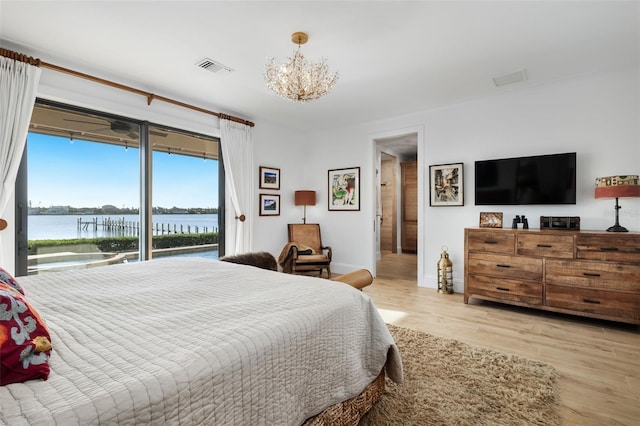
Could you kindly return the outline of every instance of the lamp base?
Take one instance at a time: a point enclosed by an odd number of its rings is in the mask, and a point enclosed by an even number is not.
[[[618,224],[617,224],[613,226],[612,226],[607,229],[607,232],[629,232],[628,229]]]

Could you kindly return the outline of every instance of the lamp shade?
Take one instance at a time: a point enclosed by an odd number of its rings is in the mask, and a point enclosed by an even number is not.
[[[595,198],[613,198],[636,197],[640,197],[640,177],[637,175],[623,175],[619,176],[612,176],[596,178],[595,187]]]
[[[299,190],[295,192],[295,205],[299,206],[300,205],[306,206],[309,205],[316,205],[316,192],[311,190]]]

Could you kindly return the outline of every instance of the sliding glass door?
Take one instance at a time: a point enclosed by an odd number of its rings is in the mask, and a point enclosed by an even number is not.
[[[219,144],[217,139],[188,133],[155,125],[150,127],[150,140],[153,151],[152,162],[152,187],[153,209],[152,213],[153,233],[153,258],[168,256],[193,256],[218,258],[218,186],[219,164],[218,160]]]
[[[38,100],[34,110],[25,153],[16,189],[17,220],[17,275],[33,274],[91,267],[139,260],[141,243],[150,238],[152,242],[150,253],[144,253],[143,259],[165,255],[199,255],[217,258],[217,240],[219,225],[217,221],[219,172],[218,167],[218,140],[178,130]],[[145,221],[143,215],[147,208],[153,211],[152,221]],[[145,161],[141,143],[153,153]]]

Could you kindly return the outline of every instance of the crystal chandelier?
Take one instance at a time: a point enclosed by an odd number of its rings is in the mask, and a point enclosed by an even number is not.
[[[301,32],[292,33],[291,40],[299,46],[293,56],[283,61],[278,61],[274,58],[268,59],[265,69],[265,80],[268,88],[283,98],[299,102],[306,102],[317,99],[328,93],[335,83],[338,77],[338,73],[331,73],[324,59],[317,63],[305,59],[301,52],[300,46],[308,41],[308,34]]]

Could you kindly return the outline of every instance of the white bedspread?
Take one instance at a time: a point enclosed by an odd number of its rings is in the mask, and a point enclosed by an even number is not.
[[[365,294],[347,285],[322,279],[284,274],[236,264],[196,258],[158,260],[18,278],[29,300],[45,320],[50,330],[54,349],[50,361],[51,373],[47,381],[32,381],[0,387],[0,420],[7,425],[178,424],[207,425],[296,425],[330,405],[357,395],[386,366],[387,374],[395,381],[402,381],[401,361],[393,339],[372,302]]]

